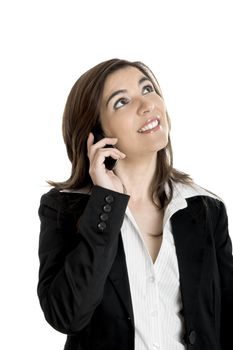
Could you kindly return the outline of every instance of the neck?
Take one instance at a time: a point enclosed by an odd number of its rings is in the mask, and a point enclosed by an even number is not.
[[[156,169],[157,152],[152,155],[142,158],[144,159],[129,159],[125,158],[125,159],[119,161],[115,169],[114,168],[114,173],[119,177],[124,187],[127,194],[130,195],[130,201],[135,203],[140,202],[146,202],[151,201],[152,192],[151,187],[154,176]]]

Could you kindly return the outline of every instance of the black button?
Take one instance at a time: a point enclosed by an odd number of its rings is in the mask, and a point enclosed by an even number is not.
[[[112,203],[114,200],[113,196],[111,195],[109,195],[105,197],[105,201],[108,203]]]
[[[103,221],[107,221],[109,217],[108,214],[104,213],[103,212],[100,216],[100,219]]]
[[[189,343],[193,345],[195,343],[196,339],[196,332],[195,331],[191,331],[189,334],[188,339]]]
[[[106,223],[104,222],[100,222],[97,226],[99,230],[103,231],[106,227]]]
[[[104,212],[109,213],[107,212],[111,212],[112,208],[109,204],[105,205],[103,207]]]

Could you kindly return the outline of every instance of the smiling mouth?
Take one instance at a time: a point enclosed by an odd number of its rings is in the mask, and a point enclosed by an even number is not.
[[[138,132],[141,133],[151,130],[156,128],[160,123],[159,119],[155,119],[157,120],[153,121],[145,126],[139,129]]]

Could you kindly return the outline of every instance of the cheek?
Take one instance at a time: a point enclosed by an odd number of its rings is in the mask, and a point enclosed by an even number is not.
[[[112,128],[112,123],[110,122],[110,118],[106,118],[106,117],[101,115],[100,117],[100,121],[103,132],[106,137],[113,137],[114,133],[113,135]]]
[[[167,114],[166,112],[165,114],[165,124],[167,127],[168,132],[170,132],[171,128],[171,122],[170,118]]]
[[[115,118],[110,119],[109,117],[108,121],[103,125],[105,125],[105,129],[108,135],[111,137],[125,138],[128,134],[130,136],[131,131],[133,131],[133,120],[126,115],[120,116],[119,114],[118,116],[114,116]]]
[[[112,135],[112,137],[117,137],[118,141],[116,146],[119,150],[124,151],[128,150],[132,145],[132,144],[136,144],[137,140],[137,135],[135,131],[135,125],[133,130],[133,125],[129,121],[127,122],[114,124],[110,130],[110,135]]]

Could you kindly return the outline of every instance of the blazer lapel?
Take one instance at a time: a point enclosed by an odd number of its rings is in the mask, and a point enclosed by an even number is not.
[[[186,199],[188,206],[174,213],[171,217],[172,232],[174,237],[180,277],[181,291],[182,300],[185,314],[191,316],[196,310],[195,304],[197,301],[197,294],[200,281],[204,256],[205,244],[207,236],[206,231],[206,215],[203,204],[201,196],[197,196]],[[121,234],[119,236],[118,250],[116,257],[109,274],[109,278],[124,306],[134,327],[133,311],[126,263],[125,256]]]
[[[120,233],[119,238],[118,249],[116,257],[111,269],[108,277],[111,281],[125,308],[128,314],[132,324],[134,327],[134,322],[132,302],[131,298],[129,281],[128,278],[128,274],[126,264],[125,256],[121,234]]]
[[[181,292],[184,308],[184,312],[189,315],[196,311],[195,304],[197,300],[197,295],[201,274],[202,266],[204,258],[204,251],[206,236],[206,219],[203,205],[200,205],[201,196],[187,199],[188,205],[187,207],[176,212],[171,218],[171,222],[178,262],[180,276]]]

